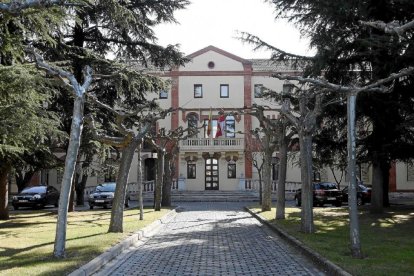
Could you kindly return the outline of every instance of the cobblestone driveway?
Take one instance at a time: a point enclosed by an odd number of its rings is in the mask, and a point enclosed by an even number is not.
[[[101,269],[96,275],[238,275],[324,275],[302,257],[299,253],[292,249],[241,208],[245,204],[231,202],[227,203],[197,203],[180,203],[181,210],[174,219],[155,235],[136,247],[132,247],[127,251]]]

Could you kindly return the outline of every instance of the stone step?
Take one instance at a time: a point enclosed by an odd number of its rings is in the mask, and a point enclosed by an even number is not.
[[[254,201],[258,201],[259,199],[257,194],[252,192],[236,191],[172,191],[172,202],[199,202],[203,201],[212,202],[236,202],[247,201],[249,202]],[[143,193],[144,201],[153,201],[153,192],[149,193]],[[138,195],[135,194],[131,194],[131,199],[136,200]]]
[[[235,202],[246,201],[246,202],[259,201],[259,195],[257,192],[245,191],[172,191],[172,201],[179,202],[179,201],[188,202],[200,202],[204,201],[211,202],[227,202],[231,201]],[[143,195],[145,202],[153,201],[153,192],[145,192]],[[285,192],[285,200],[294,200],[294,192]],[[131,193],[131,200],[138,200],[138,195],[135,193]],[[276,193],[272,193],[272,200],[275,201],[277,197]]]

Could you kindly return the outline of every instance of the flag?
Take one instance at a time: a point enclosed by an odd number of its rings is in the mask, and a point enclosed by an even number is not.
[[[215,138],[222,136],[223,136],[223,134],[225,127],[225,116],[222,112],[222,114],[220,114],[219,118],[218,118],[217,129],[216,133]]]
[[[212,110],[210,106],[210,111],[208,120],[207,131],[207,137],[210,137],[211,132],[212,128]]]

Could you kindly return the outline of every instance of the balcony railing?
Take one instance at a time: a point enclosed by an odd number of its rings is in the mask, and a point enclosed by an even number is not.
[[[226,150],[230,150],[234,149],[235,150],[244,148],[244,138],[193,138],[189,138],[186,140],[181,141],[181,150],[188,150],[211,149],[217,150],[221,149]]]

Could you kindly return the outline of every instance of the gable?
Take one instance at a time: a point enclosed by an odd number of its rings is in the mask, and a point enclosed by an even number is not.
[[[188,56],[191,60],[183,66],[180,67],[179,71],[240,71],[244,71],[244,64],[250,64],[250,62],[234,55],[217,48],[213,46],[209,46]]]

